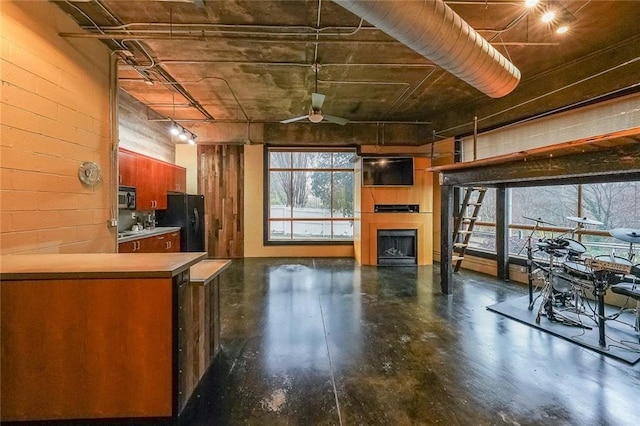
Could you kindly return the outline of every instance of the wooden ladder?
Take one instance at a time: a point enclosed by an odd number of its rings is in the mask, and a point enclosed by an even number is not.
[[[461,205],[459,213],[455,220],[453,238],[452,263],[455,262],[454,272],[458,272],[461,265],[472,234],[475,223],[478,219],[478,216],[487,188],[481,187],[467,187],[465,193],[463,201]],[[473,211],[469,217],[467,209],[473,205]]]

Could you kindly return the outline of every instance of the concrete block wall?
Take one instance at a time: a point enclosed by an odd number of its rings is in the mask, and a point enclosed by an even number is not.
[[[111,144],[109,132],[109,50],[96,40],[68,40],[57,36],[60,31],[81,31],[75,23],[50,2],[6,0],[0,3],[1,48],[0,53],[0,115],[1,119],[0,150],[0,254],[116,252],[116,230],[108,225],[111,214]],[[102,168],[102,179],[94,186],[86,186],[78,179],[78,169],[83,161],[94,161]]]

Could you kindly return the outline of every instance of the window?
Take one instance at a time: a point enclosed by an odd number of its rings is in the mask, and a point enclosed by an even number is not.
[[[267,174],[265,194],[268,194],[267,224],[266,229],[267,243],[306,242],[326,242],[353,241],[353,231],[354,169],[351,159],[355,155],[355,150],[315,150],[267,148]]]
[[[527,239],[533,230],[535,222],[525,218],[541,219],[547,223],[541,225],[533,236],[535,241],[541,238],[553,238],[557,237],[570,238],[580,242],[585,248],[587,256],[595,256],[613,253],[617,256],[628,257],[630,245],[610,236],[609,230],[617,228],[632,228],[637,229],[640,225],[640,181],[574,185],[566,185],[520,188],[511,189],[509,253],[513,256],[525,256]],[[603,225],[587,225],[581,229],[577,229],[577,223],[566,218],[573,217],[586,217],[603,223]],[[640,247],[634,246],[636,260]]]

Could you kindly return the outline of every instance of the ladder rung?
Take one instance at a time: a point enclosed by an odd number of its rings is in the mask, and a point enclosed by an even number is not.
[[[461,248],[466,247],[469,245],[465,243],[454,243],[453,246],[457,248]]]
[[[452,261],[460,261],[464,259],[464,257],[462,256],[454,256],[456,255],[452,256]]]
[[[462,230],[457,232],[459,233],[457,234],[470,234],[473,232],[471,231],[466,230]]]
[[[486,192],[487,190],[487,188],[485,187],[474,187],[470,189],[474,190],[472,191]]]
[[[478,220],[478,217],[473,217],[474,216],[470,217],[463,217],[462,220],[465,221],[473,221]]]
[[[474,202],[472,203],[468,203],[469,206],[480,206],[483,204],[478,202]]]

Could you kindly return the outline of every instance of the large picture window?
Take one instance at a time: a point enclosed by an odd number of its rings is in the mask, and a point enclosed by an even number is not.
[[[354,168],[351,160],[355,152],[351,150],[316,150],[267,148],[267,187],[265,192],[268,196],[267,243],[306,242],[328,242],[353,241]]]

